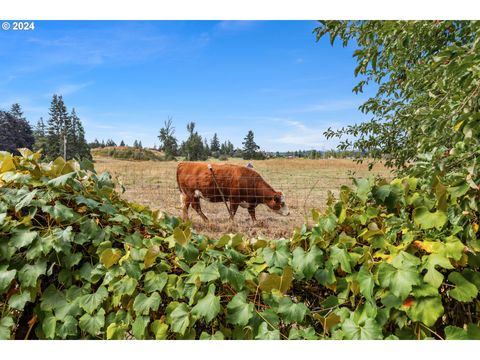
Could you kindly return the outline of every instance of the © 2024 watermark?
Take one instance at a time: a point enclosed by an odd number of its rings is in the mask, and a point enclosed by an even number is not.
[[[1,25],[2,30],[7,31],[11,30],[12,31],[31,31],[35,30],[35,22],[33,21],[3,21],[2,20]]]

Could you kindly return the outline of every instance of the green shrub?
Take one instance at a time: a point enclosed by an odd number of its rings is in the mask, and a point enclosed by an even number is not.
[[[0,338],[83,339],[413,339],[421,338],[479,339],[478,325],[480,244],[478,237],[478,189],[468,186],[428,186],[413,178],[395,179],[389,183],[371,178],[358,180],[354,188],[342,187],[338,201],[330,197],[326,213],[312,212],[315,226],[296,229],[289,240],[247,239],[238,234],[225,235],[217,239],[210,239],[194,232],[188,223],[122,200],[116,192],[108,174],[96,174],[90,164],[58,159],[50,163],[39,163],[40,154],[22,150],[22,158],[0,152]]]

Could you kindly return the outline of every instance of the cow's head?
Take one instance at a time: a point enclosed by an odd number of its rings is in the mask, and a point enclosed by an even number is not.
[[[290,213],[285,201],[285,197],[282,192],[276,192],[266,203],[267,206],[271,209],[277,213],[281,215],[286,216]]]

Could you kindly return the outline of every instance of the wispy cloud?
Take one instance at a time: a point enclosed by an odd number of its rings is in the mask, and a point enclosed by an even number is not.
[[[287,110],[284,112],[293,113],[310,113],[329,112],[333,112],[347,110],[356,110],[363,102],[363,100],[359,98],[353,99],[340,99],[328,100],[315,104],[307,105],[301,108]]]
[[[248,30],[254,27],[259,21],[236,20],[235,20],[224,20],[226,21],[221,21],[217,24],[216,29],[223,31],[231,31]]]
[[[76,83],[64,84],[59,86],[51,93],[46,94],[46,96],[50,96],[53,94],[65,95],[69,95],[77,92],[93,84],[95,82],[91,81],[87,81],[89,82],[80,83],[74,84]]]
[[[271,138],[269,142],[277,145],[281,144],[291,149],[300,148],[313,148],[323,150],[335,148],[338,144],[338,139],[326,139],[324,132],[328,129],[325,127],[314,127],[306,125],[304,122],[296,120],[286,119],[280,119],[275,120],[279,121],[283,124],[282,129],[283,130],[279,135],[274,138]],[[333,127],[340,127],[341,124],[334,122],[329,122],[329,125]]]

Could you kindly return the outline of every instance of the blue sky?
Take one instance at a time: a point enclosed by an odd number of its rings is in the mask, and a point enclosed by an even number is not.
[[[313,21],[37,21],[35,31],[0,31],[0,108],[8,109],[13,102],[20,102],[28,119],[34,125],[42,115],[46,121],[52,94],[62,94],[68,109],[75,108],[85,127],[88,141],[111,138],[118,142],[122,139],[129,145],[136,139],[141,140],[144,146],[158,145],[158,132],[167,118],[172,117],[177,138],[181,141],[187,137],[186,124],[194,120],[198,132],[209,139],[217,132],[221,142],[229,138],[238,148],[249,129],[254,130],[256,143],[269,152],[303,149],[328,149],[336,146],[337,140],[326,140],[322,132],[330,126],[334,128],[366,120],[357,107],[372,93],[370,88],[364,94],[356,95],[351,91],[358,80],[353,75],[355,64],[352,47],[343,48],[338,42],[333,48],[326,37],[317,43],[312,31],[318,24]]]

